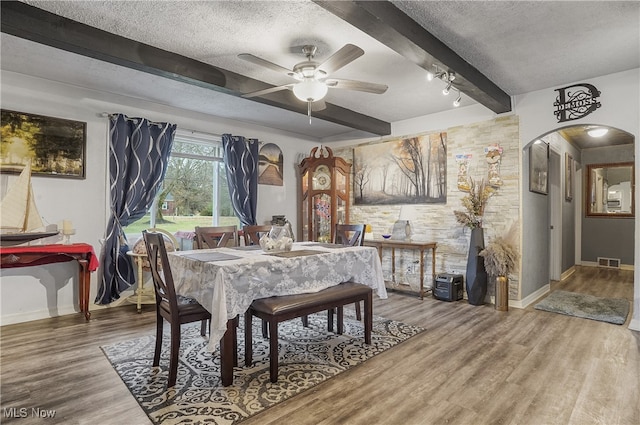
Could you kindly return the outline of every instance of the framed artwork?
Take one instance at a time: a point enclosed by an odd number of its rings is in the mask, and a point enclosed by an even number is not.
[[[37,176],[57,177],[85,179],[86,133],[86,122],[81,122],[27,113],[13,111],[1,109],[0,172],[14,174],[19,174],[28,162],[31,162],[32,175]]]
[[[276,144],[270,143],[266,143],[260,148],[259,153],[258,176],[258,183],[266,185],[283,186],[283,155],[281,149]]]
[[[572,201],[573,196],[574,174],[574,169],[573,158],[569,153],[565,153],[565,200]]]
[[[548,144],[541,140],[537,140],[529,146],[529,190],[532,192],[538,193],[546,195],[548,191]]]
[[[442,132],[401,138],[384,142],[354,147],[353,174],[354,205],[385,205],[410,204],[446,203],[447,156],[446,151],[447,133]]]

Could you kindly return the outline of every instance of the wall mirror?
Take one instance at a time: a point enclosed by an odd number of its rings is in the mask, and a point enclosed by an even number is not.
[[[586,216],[591,217],[634,217],[634,162],[625,162],[623,163],[597,164],[589,164],[587,167],[586,179],[585,204]]]

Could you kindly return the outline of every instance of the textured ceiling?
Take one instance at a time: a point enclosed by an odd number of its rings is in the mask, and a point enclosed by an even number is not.
[[[366,53],[335,73],[335,77],[387,84],[390,90],[381,95],[345,90],[331,89],[326,99],[330,103],[388,122],[394,122],[451,109],[452,97],[442,96],[442,81],[425,82],[426,70],[311,1],[27,1],[31,5],[103,30],[274,85],[291,83],[291,77],[249,63],[238,58],[238,53],[249,53],[288,68],[303,60],[301,45],[308,44],[318,45],[317,60],[321,62],[347,43],[358,44]],[[469,2],[395,1],[394,4],[510,95],[514,95],[616,72],[640,67],[640,2],[529,2],[475,1]],[[125,68],[31,42],[2,33],[2,70],[13,71],[134,98],[290,131],[319,139],[363,136],[346,126],[316,119],[310,124],[304,115],[188,84]],[[476,104],[467,96],[463,96],[462,106]]]
[[[397,1],[394,4],[435,35],[509,94],[516,95],[629,69],[640,67],[640,2],[591,1]]]

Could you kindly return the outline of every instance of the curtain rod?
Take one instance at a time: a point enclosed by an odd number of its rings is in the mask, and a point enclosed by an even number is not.
[[[141,117],[131,118],[123,114],[115,114],[103,112],[99,114],[101,117],[110,118],[117,115],[122,115],[129,121],[134,121],[137,119],[142,119]],[[162,125],[167,123],[165,123],[148,120],[151,125]]]
[[[221,138],[222,136],[221,134],[209,133],[199,132],[194,130],[184,129],[177,127],[177,131],[188,132],[197,137],[199,135],[208,136],[212,136]],[[98,115],[105,118],[112,117],[119,114],[108,113],[106,112],[103,112]],[[253,138],[247,137],[247,139],[254,139],[258,140],[259,144],[261,145],[265,143],[257,138]],[[158,122],[149,121],[152,125],[157,125],[164,124]],[[136,118],[130,118],[126,115],[122,114],[128,120],[133,120]]]

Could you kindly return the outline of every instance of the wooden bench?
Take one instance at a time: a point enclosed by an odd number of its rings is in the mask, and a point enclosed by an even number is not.
[[[343,305],[364,301],[364,338],[366,344],[371,344],[372,316],[372,288],[360,283],[346,282],[317,292],[265,298],[254,300],[250,307],[245,314],[245,365],[249,366],[252,362],[252,316],[256,316],[268,323],[270,347],[270,382],[277,382],[278,372],[278,323],[284,321],[304,316],[321,311],[337,309],[337,334],[343,334]],[[332,325],[331,314],[329,320]]]

